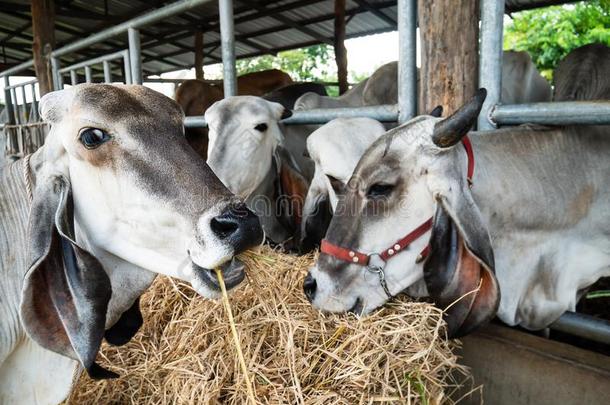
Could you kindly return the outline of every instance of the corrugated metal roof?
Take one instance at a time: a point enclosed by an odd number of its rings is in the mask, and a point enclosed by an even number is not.
[[[279,1],[261,0],[234,0],[234,9],[236,44],[236,54],[239,59],[323,42],[332,43],[334,30],[334,0],[283,0]],[[220,62],[221,56],[217,2],[210,2],[188,12],[168,18],[159,23],[142,29],[143,68],[146,75],[156,74],[177,69],[192,67],[194,59],[193,44],[195,31],[201,29],[204,33],[204,65]],[[61,46],[115,24],[169,3],[160,1],[96,0],[74,0],[70,2],[56,2],[56,37],[57,47]],[[0,1],[0,63],[15,64],[31,59],[32,31],[30,21],[30,2],[25,0]],[[379,9],[395,21],[396,17],[395,1],[373,0],[348,0],[345,5],[349,21],[346,28],[348,38],[397,28],[372,14],[368,8]],[[127,47],[126,34],[61,59],[64,66]],[[113,65],[119,74],[120,63]]]
[[[248,57],[325,42],[332,43],[334,32],[334,0],[234,0],[236,54],[238,58]],[[212,1],[183,14],[177,15],[142,29],[143,68],[145,76],[178,69],[192,67],[194,59],[193,44],[194,32],[200,29],[204,32],[204,64],[218,63],[221,59],[217,1]],[[171,2],[141,0],[75,0],[67,2],[56,1],[56,42],[59,47]],[[31,59],[32,31],[30,21],[30,1],[24,0],[0,1],[0,62],[7,65],[19,63]],[[396,30],[396,0],[346,0],[346,33],[348,38]],[[62,67],[106,53],[127,48],[127,35],[121,35],[109,41],[61,58]],[[542,1],[556,4],[559,0],[507,0],[507,5],[512,9]],[[115,68],[119,74],[120,64],[116,63]]]

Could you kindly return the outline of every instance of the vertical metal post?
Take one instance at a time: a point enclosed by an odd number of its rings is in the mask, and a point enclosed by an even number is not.
[[[77,73],[75,70],[70,70],[71,85],[73,85],[73,86],[78,84]]]
[[[222,50],[223,72],[224,98],[237,95],[237,88],[235,58],[234,24],[233,15],[233,0],[219,0],[219,6],[220,28]]]
[[[58,58],[56,57],[52,57],[51,60],[52,73],[53,83],[54,90],[61,90],[63,87],[63,80],[60,72],[59,71],[60,67],[60,63]]]
[[[123,60],[125,76],[124,78],[125,80],[125,84],[132,84],[133,82],[131,71],[131,66],[130,61],[129,52],[127,49],[123,54]]]
[[[14,107],[14,102],[16,105],[16,100],[13,100],[10,89],[8,88],[10,85],[10,80],[9,76],[4,76],[4,84],[5,100],[6,108],[7,112],[8,124],[11,125],[15,124]]]
[[[128,28],[129,52],[129,57],[131,68],[131,76],[133,84],[142,84],[142,67],[141,52],[140,35],[138,30],[133,28]]]
[[[503,23],[505,0],[481,0],[480,56],[479,63],[479,87],[483,87],[487,89],[487,97],[478,119],[478,130],[485,130],[493,129],[495,126],[489,119],[489,115],[492,108],[499,103],[501,95],[503,31]]]
[[[14,122],[17,124],[21,124],[21,117],[20,108],[18,103],[16,91],[14,87],[10,89],[11,95],[12,100],[14,104]]]
[[[31,105],[32,117],[33,117],[32,121],[38,121],[38,105],[36,93],[36,83],[32,83],[31,86],[32,103]]]
[[[398,0],[397,5],[398,6],[397,19],[399,38],[398,83],[399,123],[403,123],[416,115],[417,111],[417,80],[416,57],[416,21],[417,15],[416,8],[417,0]]]
[[[25,85],[21,85],[23,86],[20,86],[22,99],[23,101],[23,112],[24,122],[27,123],[28,121],[28,111],[27,107],[26,96]]]
[[[110,66],[109,61],[105,60],[104,62],[103,60],[104,81],[106,83],[112,83],[112,74]]]
[[[92,83],[92,71],[90,66],[86,66],[85,69],[85,79],[86,83]]]

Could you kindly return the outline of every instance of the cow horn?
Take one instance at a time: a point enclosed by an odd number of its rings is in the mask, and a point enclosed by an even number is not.
[[[463,136],[467,134],[474,124],[479,114],[487,94],[486,89],[480,88],[475,94],[473,98],[450,116],[436,124],[432,136],[432,140],[437,147],[445,148],[453,146],[461,140]]]

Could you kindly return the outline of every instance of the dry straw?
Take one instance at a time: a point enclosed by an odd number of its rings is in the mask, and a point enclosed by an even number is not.
[[[455,343],[446,340],[441,311],[429,304],[401,298],[370,316],[358,319],[352,315],[327,315],[314,310],[302,294],[302,282],[306,269],[315,260],[312,255],[297,257],[278,253],[267,247],[243,256],[248,269],[248,280],[230,296],[240,342],[257,402],[275,404],[353,404],[386,403],[427,404],[452,403],[447,396],[469,377],[465,369],[456,363]],[[68,402],[74,404],[246,404],[248,393],[223,304],[201,298],[188,285],[160,276],[140,302],[146,323],[131,342],[120,348],[104,345],[98,358],[101,364],[119,373],[122,377],[116,380],[94,381],[83,375]]]

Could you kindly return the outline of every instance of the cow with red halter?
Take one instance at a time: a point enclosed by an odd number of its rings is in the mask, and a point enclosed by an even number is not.
[[[462,336],[497,315],[505,323],[536,330],[546,327],[567,310],[573,310],[581,293],[599,278],[610,273],[610,217],[606,214],[610,195],[610,139],[601,132],[604,128],[582,126],[555,128],[527,126],[467,134],[477,117],[487,92],[481,88],[472,100],[446,119],[420,116],[390,131],[373,143],[359,162],[332,219],[317,262],[304,281],[304,292],[315,307],[332,312],[352,311],[361,314],[368,313],[403,291],[415,296],[428,294],[445,312],[449,336]]]

